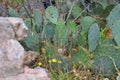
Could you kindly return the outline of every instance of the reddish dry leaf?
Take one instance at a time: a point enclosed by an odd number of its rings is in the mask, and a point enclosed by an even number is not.
[[[109,29],[107,29],[104,34],[105,34],[107,40],[108,39],[112,39],[113,38],[112,31]]]

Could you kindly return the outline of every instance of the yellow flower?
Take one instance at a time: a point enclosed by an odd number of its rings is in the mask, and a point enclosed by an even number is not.
[[[51,60],[47,61],[50,63],[51,63]]]
[[[57,62],[57,60],[55,59],[50,60],[53,62]]]
[[[60,65],[62,63],[59,59],[58,62]]]
[[[42,64],[42,62],[38,62],[38,66],[41,66]]]

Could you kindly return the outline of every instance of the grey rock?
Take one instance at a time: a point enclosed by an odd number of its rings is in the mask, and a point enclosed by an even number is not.
[[[47,73],[45,72],[43,68],[36,69],[32,69],[27,67],[24,68],[24,73],[20,74],[16,75],[18,76],[13,76],[5,78],[0,78],[0,80],[50,80],[50,78],[49,78]]]
[[[12,26],[15,33],[15,36],[18,41],[24,40],[27,36],[28,30],[28,29],[25,24],[23,20],[20,18],[6,17],[7,20],[11,22],[13,26]]]
[[[0,19],[0,42],[2,42],[9,39],[15,39],[15,35],[13,30],[12,25],[9,21],[5,20],[1,19],[3,20]]]
[[[48,71],[42,68],[36,68],[32,69],[26,66],[24,68],[23,64],[24,62],[24,58],[26,54],[26,53],[24,49],[20,43],[19,42],[19,41],[24,40],[27,36],[28,29],[24,23],[22,19],[18,18],[8,17],[0,17],[0,80],[50,80],[49,75],[48,77],[48,72],[45,71]],[[35,57],[39,54],[37,54],[33,57]],[[30,53],[35,53],[33,52],[27,52]]]

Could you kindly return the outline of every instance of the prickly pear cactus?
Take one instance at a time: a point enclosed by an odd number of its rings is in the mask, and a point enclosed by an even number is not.
[[[13,8],[9,8],[8,12],[11,17],[19,17],[19,15]]]
[[[36,31],[39,32],[42,30],[42,23],[43,19],[42,21],[42,15],[39,9],[35,11],[34,14],[34,18],[36,26]]]
[[[47,58],[51,58],[52,56],[56,54],[56,48],[49,42],[47,42],[45,47],[46,51],[45,54]]]
[[[81,22],[82,30],[82,34],[86,34],[88,31],[90,27],[94,21],[94,19],[92,17],[88,16],[82,18],[80,24]]]
[[[53,39],[55,32],[55,26],[56,28],[55,24],[48,22],[50,23],[47,23],[42,32],[41,38],[44,39],[49,39],[47,40]]]
[[[80,47],[79,46],[78,50],[74,51],[74,49],[71,53],[71,61],[76,64],[81,63],[83,65],[87,65],[89,61],[89,54],[88,53],[84,48]]]
[[[49,21],[55,24],[57,24],[58,16],[58,12],[57,8],[53,6],[51,6],[47,7],[47,9],[45,11],[45,15],[48,20],[49,18]]]
[[[108,76],[111,77],[109,76],[114,76],[114,75],[116,71],[115,67],[112,60],[107,56],[98,56],[100,57],[96,57],[94,60],[94,62],[92,68],[92,69],[95,73],[101,75]]]
[[[112,45],[102,45],[104,46],[99,46],[95,52],[93,53],[94,57],[101,56],[105,56],[103,55],[108,56],[109,56],[113,58],[115,61],[115,63],[119,69],[120,67],[120,61],[119,63],[120,59],[120,50],[114,46]]]
[[[93,66],[94,64],[94,68],[93,68],[95,72],[98,72],[105,75],[106,76],[110,76],[114,75],[117,69],[115,69],[117,68],[120,69],[120,61],[119,63],[120,59],[120,48],[119,50],[120,44],[120,35],[119,33],[120,29],[120,25],[119,27],[120,23],[120,14],[119,16],[120,12],[120,4],[119,4],[115,7],[114,7],[107,18],[108,25],[112,32],[112,34],[114,38],[115,42],[112,40],[107,40],[102,42],[93,53],[94,61]],[[115,45],[116,42],[118,47],[116,47],[116,43]],[[116,65],[116,68],[115,67]]]
[[[64,22],[61,22],[57,24],[55,30],[55,34],[54,39],[55,37],[55,42],[57,45],[58,46],[65,46],[66,43],[68,39],[68,35],[67,37],[68,33],[68,31],[67,27],[66,27]]]
[[[92,24],[92,25],[89,30],[88,37],[88,42],[89,48],[89,52],[91,52],[95,50],[98,44],[100,36],[99,28],[97,23],[96,23]]]
[[[97,67],[95,68],[94,69],[95,72],[100,71],[101,71],[101,74],[104,74],[106,76],[110,76],[108,77],[113,76],[115,76],[113,75],[117,72],[116,69],[116,68],[118,69],[120,69],[120,61],[119,63],[120,59],[120,52],[119,48],[114,46],[114,45],[110,43],[106,43],[105,45],[104,41],[102,44],[101,42],[101,46],[100,44],[97,49],[93,52],[93,56],[94,60],[93,58],[94,64],[93,62],[94,67]],[[117,67],[115,68],[115,66]]]
[[[39,36],[35,31],[31,32],[29,31],[28,37],[24,40],[24,42],[26,46],[29,50],[33,50],[34,52],[34,50],[39,51],[40,49],[40,41]]]
[[[120,23],[120,4],[119,4],[114,8],[112,9],[114,10],[112,10],[107,18],[107,21],[110,28],[112,32],[114,38],[118,46],[120,47],[120,34],[119,33],[120,29],[120,25],[119,27]]]

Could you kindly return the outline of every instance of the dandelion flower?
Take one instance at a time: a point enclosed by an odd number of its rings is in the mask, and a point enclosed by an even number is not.
[[[47,61],[50,63],[51,63],[51,60]]]
[[[41,66],[42,64],[42,62],[38,62],[38,66]]]
[[[50,60],[53,62],[57,62],[57,60],[55,59]]]
[[[59,59],[58,62],[60,65],[62,63]]]

